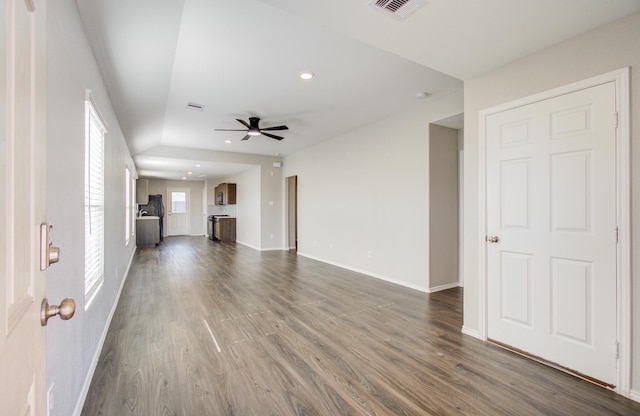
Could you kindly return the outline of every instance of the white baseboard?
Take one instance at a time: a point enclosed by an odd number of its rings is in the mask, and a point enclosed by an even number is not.
[[[428,293],[433,293],[453,288],[460,287],[459,282],[453,282],[455,283],[451,283],[434,287],[428,289]]]
[[[630,390],[629,394],[629,398],[637,402],[640,402],[640,391],[634,390]]]
[[[426,286],[409,284],[409,283],[391,278],[387,276],[380,275],[350,267],[345,265],[333,262],[328,261],[324,259],[318,258],[308,254],[304,253],[298,251],[298,255],[314,260],[318,261],[338,267],[358,273],[381,280],[416,290],[423,292],[428,293],[428,289]]]
[[[463,325],[461,332],[464,334],[471,336],[478,339],[482,339],[479,332],[475,330],[472,330],[467,327],[466,327]]]
[[[236,244],[240,244],[258,251],[287,251],[288,249],[283,247],[269,248],[260,248],[242,241],[238,240],[236,240]]]
[[[73,413],[74,416],[81,416],[82,411],[91,383],[94,374],[109,330],[111,322],[117,308],[124,285],[128,277],[129,273],[137,248],[133,250],[133,251],[118,291],[108,317],[97,347],[96,352],[90,366]]]
[[[238,240],[235,241],[237,242],[235,243],[240,244],[258,251],[261,251],[261,249],[257,247],[242,241]]]

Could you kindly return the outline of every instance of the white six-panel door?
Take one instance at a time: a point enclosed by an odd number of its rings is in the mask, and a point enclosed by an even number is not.
[[[616,385],[617,312],[616,293],[616,184],[615,84],[611,82],[602,85],[489,115],[485,120],[487,175],[486,179],[487,251],[487,332],[489,338],[608,384]]]
[[[45,330],[40,323],[40,305],[45,293],[45,274],[39,267],[39,240],[40,224],[46,221],[45,162],[46,151],[45,126],[46,121],[45,112],[45,39],[46,1],[5,0],[0,7],[0,194],[2,198],[0,205],[0,415],[45,415]]]

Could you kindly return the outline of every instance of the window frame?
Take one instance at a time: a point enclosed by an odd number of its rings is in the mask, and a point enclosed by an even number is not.
[[[105,224],[105,205],[106,159],[106,139],[108,128],[92,97],[91,92],[87,90],[85,100],[85,179],[84,183],[85,241],[85,271],[84,275],[85,293],[85,311],[89,307],[104,283],[104,272]]]

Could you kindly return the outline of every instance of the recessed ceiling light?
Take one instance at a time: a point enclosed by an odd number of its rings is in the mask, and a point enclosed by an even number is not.
[[[182,177],[182,180],[186,180],[187,178],[186,177]]]
[[[315,75],[314,73],[309,71],[306,71],[299,74],[300,78],[304,80],[308,80],[312,79]]]
[[[230,140],[225,140],[226,145],[227,144],[231,144],[233,142]]]
[[[190,170],[188,173],[187,171],[188,175],[192,175],[192,173]]]
[[[194,165],[197,167],[198,167],[202,166],[199,164]]]

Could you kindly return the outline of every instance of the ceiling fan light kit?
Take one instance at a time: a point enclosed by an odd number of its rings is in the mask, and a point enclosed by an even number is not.
[[[243,131],[247,134],[241,139],[242,141],[247,140],[252,136],[263,135],[270,138],[283,141],[284,137],[265,132],[267,131],[288,130],[288,126],[284,125],[262,128],[259,127],[260,118],[256,117],[249,117],[249,123],[241,119],[235,119],[240,123],[244,125],[248,129],[215,129],[215,131]]]
[[[309,71],[306,71],[299,74],[300,78],[304,80],[308,80],[312,79],[315,75],[314,73]]]

